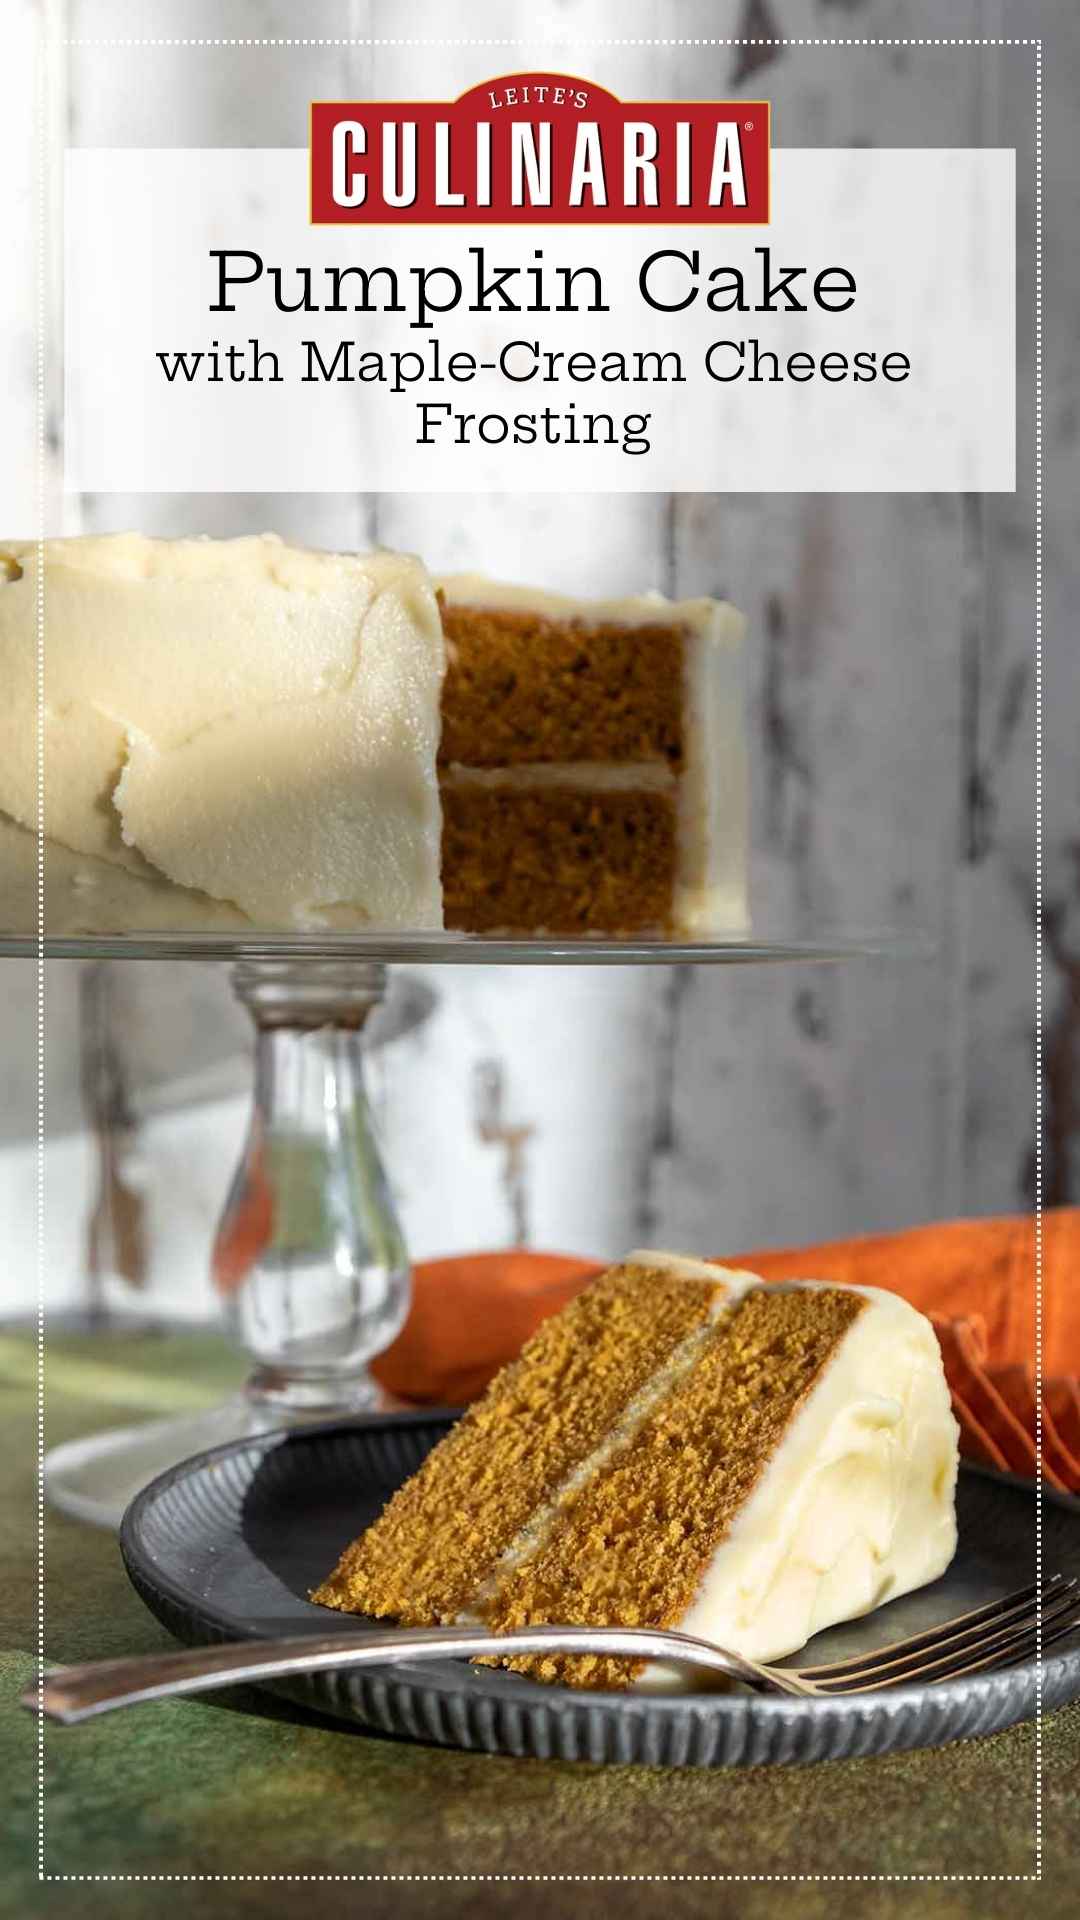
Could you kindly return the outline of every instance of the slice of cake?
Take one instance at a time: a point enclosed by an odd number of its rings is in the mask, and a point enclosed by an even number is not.
[[[958,1433],[931,1323],[896,1295],[809,1282],[767,1286],[750,1275],[666,1254],[638,1252],[605,1273],[540,1328],[343,1557],[313,1598],[323,1605],[412,1624],[483,1622],[496,1632],[539,1623],[678,1626],[754,1658],[771,1659],[794,1650],[820,1630],[940,1576],[954,1554]],[[618,1687],[659,1677],[627,1659],[518,1657],[508,1663],[541,1679],[594,1687]]]
[[[82,858],[83,894],[94,892],[102,863],[183,891],[191,927],[207,926],[207,903],[218,903],[244,924],[268,928],[371,927],[428,929],[441,927],[440,816],[435,767],[445,650],[433,588],[419,561],[391,553],[340,555],[290,547],[272,535],[228,540],[159,540],[131,534],[50,540],[44,544],[44,805],[46,838]],[[0,547],[0,811],[25,828],[36,826],[38,799],[38,548],[31,542]],[[146,911],[150,925],[159,922],[153,888],[96,886],[99,899],[112,895],[118,915]],[[86,901],[72,898],[76,922]]]
[[[747,780],[741,664],[742,618],[731,606],[705,599],[671,603],[660,596],[581,601],[464,575],[438,583],[448,657],[439,759],[442,804],[444,909],[447,928],[489,934],[706,934],[743,928],[747,920]]]

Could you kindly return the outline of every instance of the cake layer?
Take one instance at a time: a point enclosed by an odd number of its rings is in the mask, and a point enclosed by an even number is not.
[[[555,782],[490,784],[455,772],[442,780],[444,908],[446,927],[478,933],[583,935],[672,931],[679,854],[677,804],[672,788],[599,783],[593,788]],[[514,769],[519,774],[548,770]]]
[[[45,834],[63,846],[222,902],[259,926],[440,926],[439,811],[435,770],[444,649],[434,592],[420,563],[398,555],[349,556],[290,548],[275,537],[166,541],[127,534],[44,542]],[[0,571],[0,809],[29,827],[37,817],[37,547],[17,543],[3,549]]]
[[[334,1572],[312,1597],[321,1604],[421,1624],[451,1620],[476,1591],[535,1512],[623,1418],[636,1397],[732,1296],[733,1278],[722,1270],[649,1256],[610,1270],[541,1328],[391,1502],[375,1525],[346,1550]]]
[[[443,725],[439,759],[442,766],[497,767],[550,762],[660,762],[678,769],[683,759],[684,628],[676,621],[624,624],[582,610],[555,618],[547,598],[509,606],[459,604],[452,582],[442,608],[448,666],[443,698]]]

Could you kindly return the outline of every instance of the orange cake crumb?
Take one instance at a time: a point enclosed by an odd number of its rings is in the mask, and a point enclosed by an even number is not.
[[[496,1632],[559,1619],[576,1623],[665,1627],[678,1621],[692,1600],[702,1573],[840,1338],[866,1303],[862,1297],[841,1291],[786,1292],[763,1289],[749,1293],[725,1320],[724,1338],[705,1343],[698,1364],[602,1468],[558,1505],[546,1544],[505,1575],[478,1609]],[[519,1657],[505,1664],[542,1678],[598,1688],[625,1687],[644,1664],[590,1655],[567,1659]]]
[[[421,1625],[454,1619],[536,1508],[599,1443],[658,1365],[708,1320],[714,1301],[724,1293],[723,1280],[690,1282],[663,1269],[625,1264],[600,1277],[562,1312],[545,1322],[389,1504],[375,1524],[345,1551],[336,1569],[312,1597],[320,1604]]]
[[[441,599],[448,660],[442,703],[441,766],[490,767],[559,762],[665,763],[678,770],[683,754],[683,632],[678,625],[662,623],[621,626],[611,621],[557,620],[542,613],[447,603]]]
[[[445,926],[467,932],[584,934],[671,932],[673,892],[678,855],[676,804],[674,793],[456,785],[445,780],[442,789],[442,860]]]

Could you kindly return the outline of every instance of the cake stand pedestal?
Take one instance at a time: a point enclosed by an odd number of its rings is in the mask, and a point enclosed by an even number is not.
[[[458,964],[751,964],[786,961],[831,961],[859,954],[919,948],[891,934],[785,939],[734,936],[679,944],[657,940],[493,940],[454,935],[274,935],[245,940],[232,934],[158,934],[45,938],[49,958],[229,958],[235,991],[255,1022],[255,1085],[250,1127],[213,1245],[212,1272],[230,1330],[251,1358],[252,1369],[241,1393],[215,1410],[123,1429],[66,1444],[46,1454],[45,1495],[62,1511],[99,1525],[117,1526],[128,1501],[156,1474],[213,1445],[272,1428],[372,1411],[380,1399],[369,1365],[405,1324],[410,1298],[408,1257],[377,1147],[364,1086],[364,1028],[386,991],[388,965],[395,961]],[[27,937],[0,935],[0,952],[33,958],[42,949]]]
[[[280,1425],[371,1412],[379,1394],[367,1363],[395,1339],[409,1305],[409,1260],[377,1149],[364,1082],[363,1039],[367,1021],[386,995],[387,971],[383,962],[255,956],[236,959],[232,987],[256,1026],[254,1096],[247,1136],[214,1241],[211,1270],[230,1330],[254,1363],[242,1393],[216,1410],[122,1430],[55,1448],[45,1457],[45,1495],[62,1510],[93,1523],[116,1526],[130,1498],[154,1475],[207,1446]]]

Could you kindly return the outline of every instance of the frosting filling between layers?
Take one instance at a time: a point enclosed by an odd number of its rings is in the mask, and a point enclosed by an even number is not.
[[[677,777],[669,766],[654,762],[618,765],[586,762],[519,763],[504,769],[450,765],[441,775],[442,789],[538,790],[566,788],[586,792],[675,792]]]

